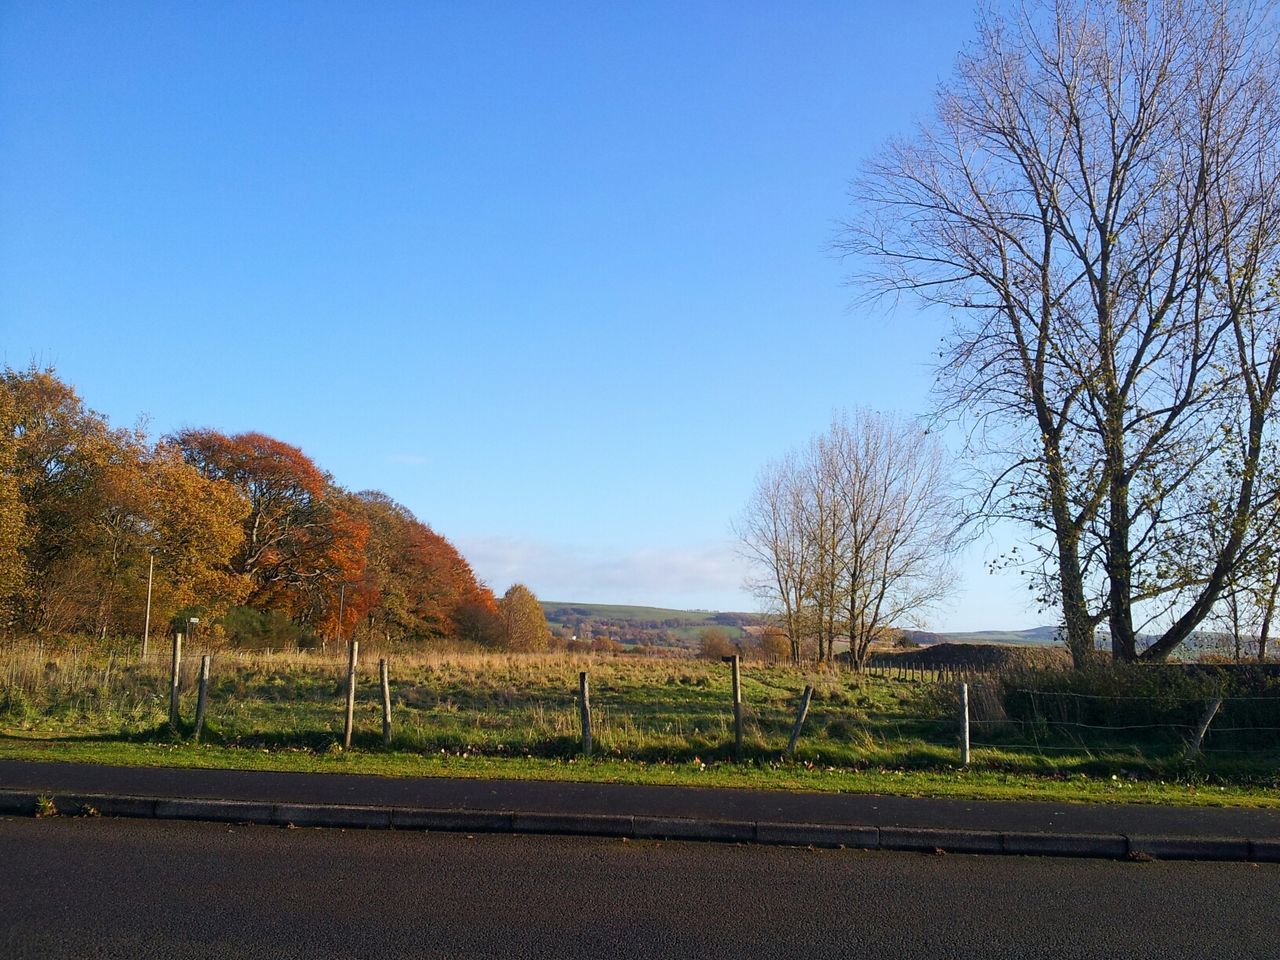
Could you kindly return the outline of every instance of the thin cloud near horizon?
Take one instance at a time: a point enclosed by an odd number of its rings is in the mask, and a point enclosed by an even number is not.
[[[628,604],[677,609],[754,610],[759,607],[742,586],[748,570],[729,541],[612,552],[514,537],[480,536],[459,538],[455,542],[476,573],[500,595],[513,583],[524,583],[541,599],[567,602]]]
[[[566,603],[614,604],[684,610],[711,610],[731,612],[764,612],[745,584],[752,573],[748,561],[740,555],[735,541],[727,540],[616,551],[525,538],[501,536],[470,536],[452,540],[478,576],[500,596],[512,583],[524,583],[542,600]],[[966,597],[963,587],[931,613],[921,628],[945,632],[1021,630],[1043,625],[1036,616],[1014,617],[977,597]]]

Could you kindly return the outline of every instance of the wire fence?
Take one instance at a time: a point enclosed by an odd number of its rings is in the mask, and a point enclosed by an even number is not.
[[[182,651],[148,660],[33,651],[0,661],[0,723],[7,736],[56,731],[70,738],[194,739],[230,747],[367,750],[575,758],[585,752],[626,760],[670,762],[725,760],[802,763],[852,769],[870,766],[954,769],[962,764],[1004,770],[1166,773],[1191,761],[1254,778],[1280,772],[1280,687],[1255,693],[1216,690],[1209,684],[1161,691],[1100,693],[1054,688],[1074,681],[1070,672],[935,664],[919,661],[872,662],[865,671],[683,661],[648,662],[627,657],[487,655],[471,659],[389,656],[374,660],[328,656],[212,653]]]

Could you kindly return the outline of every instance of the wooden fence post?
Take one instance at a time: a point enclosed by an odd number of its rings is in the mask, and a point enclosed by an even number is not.
[[[812,696],[814,691],[812,685],[806,685],[801,700],[785,754],[789,757],[794,756],[794,751],[808,713]]]
[[[354,716],[354,708],[356,688],[356,672],[358,653],[358,641],[352,640],[350,644],[344,734],[343,750],[348,752],[351,746]]]
[[[591,711],[589,696],[589,679],[587,671],[581,671],[579,679],[579,700],[581,727],[582,756],[589,759],[592,755],[593,745]]]
[[[967,768],[970,764],[970,728],[968,683],[960,682],[960,712],[961,716],[960,743],[961,765]]]
[[[172,646],[171,672],[170,679],[170,693],[169,722],[171,727],[176,731],[179,723],[179,694],[181,651],[183,639],[183,633],[175,633]]]
[[[207,689],[209,680],[211,656],[206,654],[202,656],[199,675],[197,704],[196,711],[194,733],[194,740],[199,743],[205,719],[207,700]]]
[[[386,658],[381,658],[379,662],[379,668],[382,699],[382,729],[384,745],[389,746],[391,742],[392,730],[391,703],[389,684],[389,673],[388,662]]]
[[[1197,727],[1193,740],[1188,746],[1184,759],[1186,761],[1190,761],[1196,758],[1200,753],[1202,742],[1212,721],[1223,703],[1221,698],[1215,698],[1208,706]]]
[[[743,746],[743,721],[740,679],[740,656],[736,654],[729,657],[724,657],[724,661],[731,664],[732,676],[732,691],[735,735],[735,759],[741,763]]]

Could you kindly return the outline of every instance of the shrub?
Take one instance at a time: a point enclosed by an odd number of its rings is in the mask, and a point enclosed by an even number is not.
[[[1198,723],[1209,700],[1225,699],[1215,724],[1233,729],[1280,727],[1280,676],[1263,668],[1178,664],[1108,664],[1092,665],[1080,670],[1046,671],[1013,671],[1000,678],[1001,699],[1008,717],[1014,720],[1079,725],[1078,730],[1090,727],[1167,727],[1166,733],[1183,734]]]
[[[222,619],[222,627],[229,642],[235,647],[247,649],[271,649],[282,650],[316,646],[316,639],[312,633],[276,610],[263,611],[241,606],[231,608]]]
[[[737,654],[739,650],[731,641],[727,632],[719,627],[713,627],[702,630],[699,635],[699,657],[711,660],[717,660]]]

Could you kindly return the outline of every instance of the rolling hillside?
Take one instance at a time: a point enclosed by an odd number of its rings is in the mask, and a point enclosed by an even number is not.
[[[1028,646],[1048,646],[1057,644],[1058,640],[1059,628],[1054,626],[1041,626],[1024,630],[1010,631],[990,630],[986,631],[956,632],[905,631],[907,637],[922,645],[930,645],[939,643],[990,644]]]
[[[709,627],[720,627],[732,638],[740,638],[749,628],[764,626],[768,618],[754,613],[688,610],[631,605],[612,605],[576,602],[542,601],[542,607],[553,630],[566,636],[607,636],[629,645],[643,644],[696,648],[700,632]],[[905,631],[908,637],[921,645],[945,643],[1051,646],[1057,643],[1058,627],[1042,626],[1024,630],[1008,631],[997,630],[962,632]]]
[[[699,632],[710,627],[720,627],[733,639],[742,636],[746,628],[764,625],[765,619],[758,614],[674,609],[627,605],[612,605],[572,602],[542,601],[541,605],[553,630],[567,636],[606,636],[628,645],[645,644],[658,646],[697,647]]]

